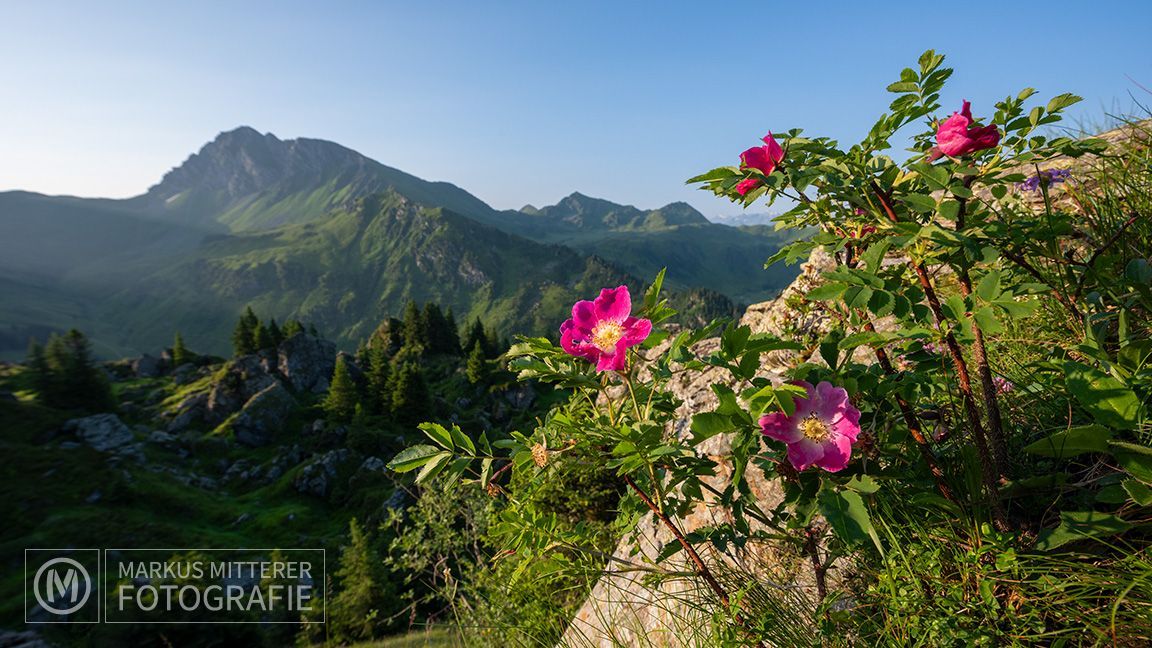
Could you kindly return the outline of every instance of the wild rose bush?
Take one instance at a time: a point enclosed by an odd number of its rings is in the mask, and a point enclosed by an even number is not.
[[[782,200],[792,204],[777,226],[815,231],[768,260],[797,262],[820,246],[837,261],[805,299],[825,312],[831,325],[812,348],[723,321],[692,331],[666,325],[674,314],[660,298],[662,272],[635,311],[623,285],[574,305],[571,319],[558,326],[560,346],[545,338],[525,338],[507,354],[520,379],[548,382],[572,394],[532,431],[498,441],[429,423],[422,427],[432,443],[405,449],[390,465],[398,473],[418,469],[418,484],[440,473],[473,476],[495,496],[507,498],[498,531],[506,551],[526,560],[597,554],[576,529],[562,528],[507,486],[507,472],[547,481],[557,459],[571,453],[613,470],[630,495],[621,501],[620,529],[627,532],[641,513],[650,512],[678,538],[659,557],[683,552],[743,643],[772,637],[774,620],[718,580],[694,545],[741,546],[750,541],[788,542],[811,560],[823,637],[844,639],[841,621],[874,640],[1002,642],[1005,637],[1147,638],[1152,632],[1147,598],[1128,608],[1118,602],[1150,594],[1148,551],[1143,535],[1152,501],[1152,451],[1146,404],[1152,390],[1152,270],[1147,186],[1096,193],[1042,166],[1059,158],[1106,157],[1104,142],[1045,134],[1077,97],[1065,94],[1030,108],[1031,88],[974,111],[969,101],[941,119],[939,96],[951,72],[931,50],[887,89],[898,96],[861,141],[849,147],[792,129],[740,154],[738,165],[718,168],[689,181],[744,205]],[[731,377],[712,386],[720,405],[693,416],[690,436],[670,433],[679,401],[666,386],[677,375],[718,368]],[[684,534],[676,521],[706,498],[729,507],[732,523],[702,533]],[[720,468],[696,447],[718,434],[731,435],[731,483],[719,492],[703,479]],[[782,501],[757,502],[746,478],[750,465],[781,483]],[[790,349],[799,360],[781,376],[763,369],[764,353]],[[847,555],[859,583],[830,586],[825,574]],[[1059,185],[1077,209],[1058,208],[1050,193]],[[920,570],[942,580],[907,589]],[[719,336],[717,350],[700,355],[698,342]],[[1021,195],[1038,191],[1044,196],[1039,211]],[[895,157],[892,140],[910,143],[909,154]],[[1072,583],[1054,595],[1053,581]]]

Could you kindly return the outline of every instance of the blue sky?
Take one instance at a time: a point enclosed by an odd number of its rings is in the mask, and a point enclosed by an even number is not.
[[[1086,97],[1071,115],[1099,123],[1108,111],[1131,108],[1130,93],[1151,104],[1152,77],[1152,2],[771,2],[615,2],[206,2],[168,3],[140,2],[7,2],[0,20],[0,190],[23,189],[55,194],[120,197],[139,194],[217,133],[243,124],[286,138],[302,136],[334,140],[389,165],[429,179],[452,181],[499,208],[549,204],[574,191],[647,208],[685,199],[710,216],[737,212],[739,208],[682,184],[691,175],[735,160],[766,131],[799,127],[846,141],[859,137],[890,100],[882,88],[927,47],[945,53],[956,72],[943,100],[950,111],[969,98],[978,117],[990,114],[992,102],[1027,85],[1038,88],[1041,99],[1067,90]]]

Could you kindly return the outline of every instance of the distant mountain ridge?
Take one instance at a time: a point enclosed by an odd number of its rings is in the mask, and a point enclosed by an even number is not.
[[[770,231],[714,225],[684,202],[648,211],[574,193],[549,207],[499,211],[454,184],[423,180],[329,141],[303,138],[286,140],[245,127],[219,134],[140,196],[122,200],[55,197],[23,192],[0,192],[0,309],[0,357],[15,357],[33,335],[74,326],[90,332],[102,356],[140,351],[167,343],[178,328],[192,345],[221,344],[243,305],[252,304],[266,316],[313,320],[344,345],[352,342],[411,299],[439,301],[462,318],[480,317],[505,332],[550,333],[574,300],[610,283],[628,283],[638,290],[662,267],[668,266],[668,285],[696,318],[736,311],[730,298],[747,303],[770,297],[791,279],[791,270],[764,273],[760,265],[785,241]]]

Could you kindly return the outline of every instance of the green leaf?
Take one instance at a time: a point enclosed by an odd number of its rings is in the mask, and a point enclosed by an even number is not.
[[[434,446],[428,445],[417,445],[406,448],[396,455],[387,465],[388,468],[398,473],[402,473],[407,472],[424,465],[434,456],[442,451]]]
[[[1112,432],[1107,428],[1101,425],[1086,425],[1058,432],[1035,442],[1023,448],[1025,452],[1036,455],[1064,459],[1087,453],[1097,453],[1108,452],[1109,448],[1108,443],[1112,437]]]
[[[451,433],[441,425],[436,423],[426,422],[418,426],[429,438],[442,447],[448,450],[454,450],[454,446]]]
[[[810,290],[805,296],[808,300],[815,301],[825,301],[838,299],[848,288],[847,284],[836,282],[831,282],[816,287]]]
[[[871,494],[877,492],[880,488],[880,484],[875,481],[870,475],[859,475],[854,477],[845,484],[847,488],[863,494]]]
[[[839,538],[851,547],[870,539],[879,551],[883,554],[883,548],[859,493],[850,490],[844,491],[823,490],[819,494],[818,499],[820,511]]]
[[[1061,522],[1057,527],[1043,530],[1038,536],[1036,548],[1042,551],[1049,551],[1071,542],[1120,534],[1131,528],[1133,525],[1114,515],[1092,511],[1073,512],[1065,511],[1060,514]]]
[[[984,333],[989,335],[996,334],[1003,331],[1004,329],[996,315],[996,311],[993,307],[988,306],[977,309],[973,313],[973,317],[976,322]]]
[[[1093,417],[1096,421],[1117,429],[1134,429],[1143,417],[1143,407],[1135,392],[1113,377],[1099,370],[1077,362],[1069,361],[1064,363],[1064,371],[1068,388],[1080,403]]]
[[[1127,479],[1122,484],[1124,489],[1132,500],[1142,506],[1148,506],[1152,505],[1152,488],[1138,480],[1134,479]]]
[[[644,302],[644,307],[649,310],[656,307],[665,277],[667,268],[663,267],[659,272],[654,280],[645,293]]]
[[[417,475],[414,483],[422,485],[433,478],[444,469],[452,458],[452,454],[447,451],[441,451],[432,457],[423,467]]]
[[[712,412],[702,412],[692,416],[691,430],[693,434],[691,442],[695,445],[718,434],[727,433],[736,430],[738,426],[734,424],[729,415]]]
[[[921,194],[911,193],[903,196],[902,200],[908,207],[914,211],[922,213],[931,213],[935,211],[937,205],[936,200],[929,196]]]
[[[1111,441],[1108,448],[1122,468],[1138,479],[1146,483],[1152,484],[1152,448],[1125,442]]]
[[[472,440],[456,425],[453,425],[449,430],[452,440],[456,446],[465,449],[469,455],[476,455],[476,447]]]
[[[839,350],[851,350],[860,346],[877,344],[885,340],[885,336],[877,332],[864,331],[849,335],[843,339],[838,343]]]
[[[994,301],[1001,293],[1001,273],[997,270],[992,270],[983,277],[978,284],[975,290],[976,295],[981,299],[985,301]]]
[[[918,84],[916,82],[902,81],[893,83],[887,86],[887,91],[894,93],[910,93],[917,92],[919,88]]]
[[[1050,100],[1046,107],[1046,110],[1049,114],[1055,112],[1079,102],[1083,99],[1076,95],[1069,93],[1065,93],[1056,96]]]

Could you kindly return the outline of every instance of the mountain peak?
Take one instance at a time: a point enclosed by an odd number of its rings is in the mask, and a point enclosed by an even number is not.
[[[158,184],[149,189],[148,196],[166,203],[189,190],[212,193],[218,198],[232,200],[269,189],[300,178],[314,179],[318,174],[328,174],[362,168],[371,161],[356,152],[331,142],[306,138],[282,140],[271,133],[262,134],[250,126],[242,126],[219,134],[179,166],[168,172]]]

